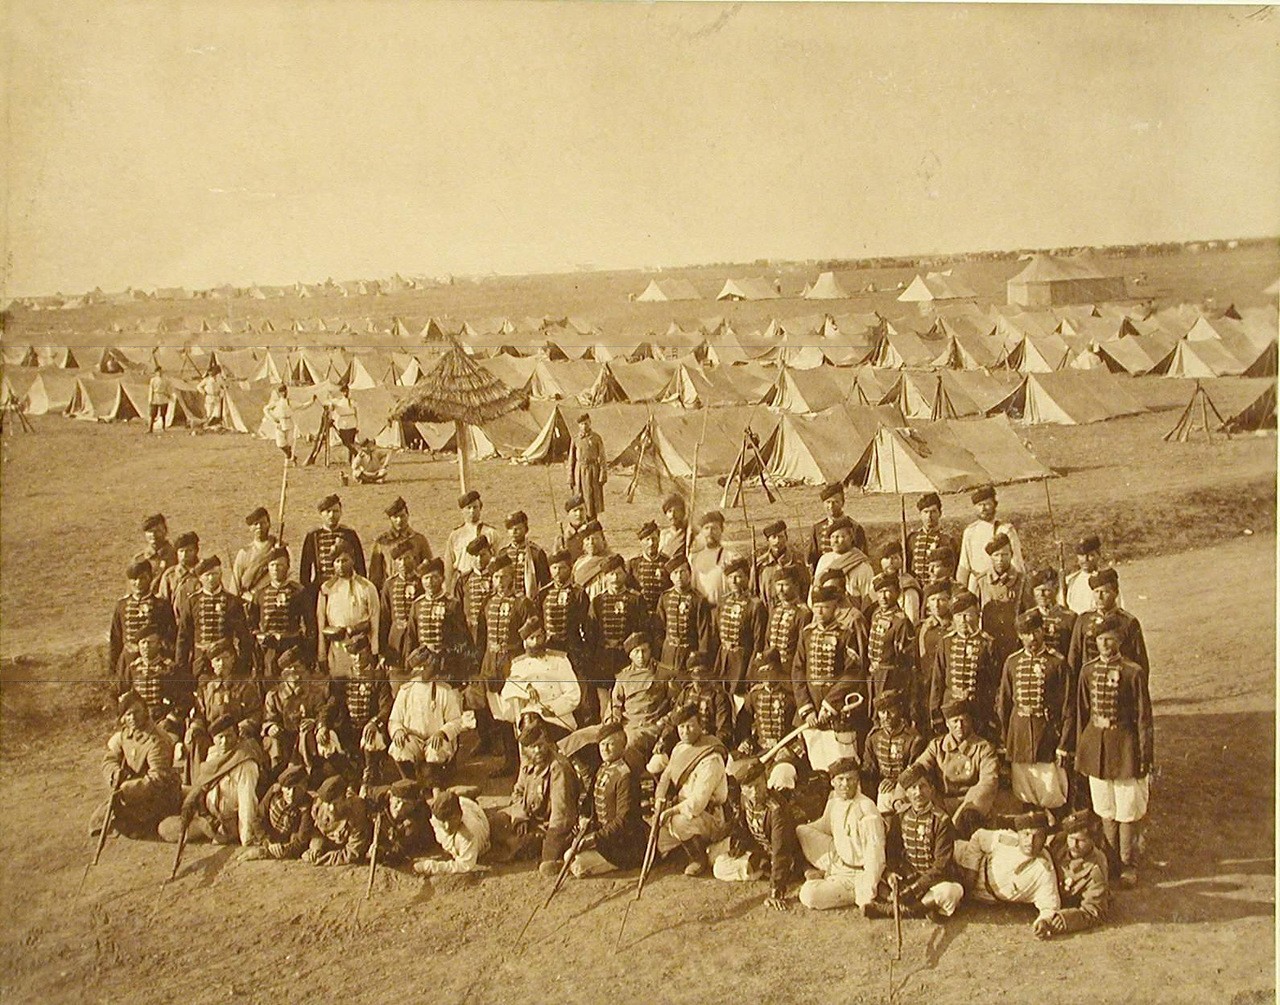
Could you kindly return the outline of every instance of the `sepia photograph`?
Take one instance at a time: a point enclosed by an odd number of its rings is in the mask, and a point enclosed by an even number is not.
[[[426,0],[7,0],[0,22],[0,953],[0,1005],[111,1003],[928,1003],[1274,1003],[1276,998],[1277,371],[1280,360],[1280,12],[1264,5]]]

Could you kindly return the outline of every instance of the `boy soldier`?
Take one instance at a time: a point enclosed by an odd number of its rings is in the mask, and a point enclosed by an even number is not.
[[[941,708],[947,731],[930,741],[915,763],[930,773],[931,781],[935,782],[938,796],[943,808],[950,813],[958,834],[967,837],[989,817],[998,790],[999,782],[999,757],[992,744],[974,732],[971,703],[954,697]]]
[[[199,538],[194,530],[182,533],[173,541],[178,558],[176,563],[164,569],[159,576],[156,586],[156,595],[171,604],[174,611],[175,619],[180,616],[182,607],[190,596],[200,588],[200,580],[195,570],[200,563],[199,554]]]
[[[866,553],[855,544],[857,526],[848,516],[839,516],[831,521],[826,532],[829,547],[818,559],[814,575],[815,581],[821,584],[824,574],[835,572],[840,574],[844,589],[855,607],[860,608],[874,596],[872,584],[875,574]]]
[[[981,629],[993,639],[993,651],[997,665],[1001,666],[1011,653],[1017,649],[1016,617],[1034,603],[1025,575],[1012,567],[1012,550],[1008,537],[1000,532],[985,547],[991,562],[990,569],[977,577],[977,594],[981,611]]]
[[[1062,934],[1086,930],[1104,924],[1109,908],[1108,866],[1104,854],[1096,847],[1092,816],[1088,810],[1082,810],[1063,819],[1060,835],[1050,839],[1049,849],[1057,867],[1062,905],[1061,909],[1045,919],[1038,918],[1033,927],[1034,932],[1040,939],[1050,939]]]
[[[858,905],[869,918],[876,913],[872,905],[885,868],[887,847],[885,823],[874,803],[859,791],[859,766],[856,758],[840,758],[830,765],[832,793],[820,820],[797,826],[797,839],[803,855],[817,873],[800,887],[799,900],[807,909],[824,910]]]
[[[665,567],[667,559],[662,555],[659,545],[660,532],[656,522],[649,521],[640,527],[637,536],[643,542],[641,553],[627,562],[627,569],[631,587],[638,592],[650,612],[655,614],[661,596],[668,586],[669,582]]]
[[[911,687],[914,682],[915,638],[912,622],[900,606],[900,586],[897,574],[893,572],[882,572],[872,581],[877,603],[868,614],[867,643],[867,671],[871,692],[871,714],[874,715],[881,692],[891,689],[898,690]]]
[[[490,567],[492,563],[493,551],[488,537],[480,536],[470,541],[464,549],[467,557],[472,561],[471,567],[457,576],[454,585],[454,591],[461,604],[466,623],[473,638],[477,635],[485,606],[492,591],[492,577]]]
[[[138,642],[142,635],[155,632],[171,651],[177,636],[173,608],[151,592],[152,572],[150,564],[144,561],[134,561],[126,570],[128,593],[116,602],[110,627],[108,658],[109,670],[119,681],[123,681],[127,667],[139,654]]]
[[[356,530],[341,524],[342,506],[340,498],[335,494],[331,494],[320,501],[317,507],[322,517],[322,526],[310,531],[304,539],[300,561],[300,583],[315,596],[320,586],[334,574],[334,548],[344,542],[350,550],[354,570],[364,577],[366,568],[363,548]]]
[[[402,644],[407,673],[407,655],[423,646],[440,654],[442,661],[442,678],[463,686],[472,671],[472,639],[465,617],[462,603],[444,590],[444,561],[438,556],[424,562],[418,570],[421,591],[410,607],[406,632]],[[488,583],[487,577],[480,577],[481,582]]]
[[[164,570],[177,563],[176,549],[168,539],[167,521],[163,514],[154,514],[144,519],[142,529],[146,544],[145,548],[134,556],[133,562],[147,562],[151,568],[151,581],[155,582],[159,579]]]
[[[997,706],[1005,755],[1011,766],[1011,782],[1014,795],[1026,805],[1054,811],[1066,804],[1067,797],[1067,775],[1066,770],[1074,735],[1074,696],[1066,661],[1046,645],[1042,615],[1035,609],[1018,615],[1017,630],[1023,648],[1008,657],[1004,664]]]
[[[483,722],[487,716],[499,743],[503,758],[494,775],[499,776],[514,771],[518,763],[517,737],[512,727],[497,724],[503,713],[499,695],[510,671],[512,660],[524,650],[520,630],[535,611],[532,601],[515,590],[515,569],[510,557],[503,555],[493,560],[488,567],[494,588],[485,605],[476,636],[476,647],[482,653],[479,676],[486,690],[486,708],[478,718]]]
[[[189,596],[178,618],[176,665],[187,669],[193,678],[197,678],[207,670],[210,650],[216,645],[229,644],[235,656],[237,668],[243,671],[249,669],[252,643],[242,601],[222,588],[222,563],[216,555],[203,560],[196,568],[200,581],[200,589]]]
[[[181,803],[181,789],[178,774],[174,768],[174,745],[169,736],[153,724],[145,702],[137,693],[130,691],[121,696],[118,703],[120,728],[109,737],[102,763],[102,772],[109,788],[114,792],[111,825],[115,833],[132,838],[154,837],[160,820],[177,812]],[[97,815],[90,829],[93,834],[99,834],[105,821]]]
[[[414,569],[432,557],[432,550],[426,537],[410,526],[408,505],[402,497],[398,497],[383,511],[389,520],[390,527],[376,538],[369,557],[368,578],[380,591],[393,568],[394,553],[407,544]]]
[[[306,787],[308,774],[301,765],[289,765],[258,803],[255,843],[241,852],[240,858],[247,861],[260,860],[298,860],[309,845],[314,833],[314,822],[312,816],[312,798]]]
[[[801,854],[796,836],[797,818],[790,798],[796,787],[796,770],[793,763],[781,762],[768,766],[755,757],[735,759],[729,767],[729,773],[739,784],[739,793],[726,850],[715,858],[711,868],[715,878],[724,881],[745,881],[764,875],[769,881],[769,892],[764,904],[774,910],[785,910],[787,889],[798,871]]]
[[[209,649],[207,670],[196,682],[193,706],[183,743],[185,749],[188,779],[194,777],[195,769],[204,759],[211,741],[210,724],[219,719],[229,717],[234,724],[248,723],[245,728],[257,733],[257,719],[261,713],[262,697],[259,685],[251,679],[236,676],[236,657],[234,648],[228,640],[222,640]]]
[[[592,629],[589,636],[595,645],[594,658],[589,676],[583,679],[584,687],[597,689],[597,701],[602,713],[607,706],[617,673],[629,663],[629,649],[624,643],[637,633],[643,633],[647,641],[652,619],[638,593],[626,587],[626,574],[622,556],[614,555],[604,569],[605,589],[590,601]]]
[[[274,680],[279,674],[279,659],[282,654],[291,649],[314,651],[309,635],[308,624],[311,615],[305,590],[299,583],[289,578],[289,553],[283,546],[271,549],[267,559],[267,582],[258,587],[252,598],[251,613],[256,629],[255,634],[260,656],[260,674],[264,680]]]
[[[1047,645],[1065,659],[1069,651],[1070,643],[1077,617],[1076,613],[1057,603],[1057,573],[1050,567],[1029,573],[1028,580],[1036,606],[1042,618]]]
[[[690,704],[694,706],[704,732],[717,738],[727,747],[732,743],[733,725],[733,702],[721,678],[715,676],[704,653],[694,652],[687,657],[685,668],[687,679],[682,685],[680,681],[671,682],[678,689],[674,702],[675,708]]]
[[[1025,569],[1019,536],[1014,526],[995,518],[998,504],[994,486],[988,485],[979,488],[971,494],[971,500],[975,508],[976,519],[966,527],[962,535],[956,579],[963,587],[971,592],[976,592],[979,577],[991,569],[991,561],[986,546],[999,534],[1003,534],[1010,543],[1012,567],[1021,572]]]
[[[1154,728],[1147,669],[1123,655],[1122,645],[1131,626],[1118,610],[1107,613],[1096,627],[1097,658],[1082,667],[1077,691],[1079,732],[1076,747],[1076,770],[1088,778],[1092,807],[1101,821],[1109,859],[1125,885],[1136,883],[1142,821],[1146,814],[1154,755]],[[1097,613],[1082,615],[1080,620],[1092,619]]]
[[[529,527],[526,512],[519,510],[508,515],[505,521],[509,542],[500,553],[510,558],[516,571],[516,586],[531,601],[550,580],[549,562],[546,551],[528,538]]]
[[[400,779],[370,798],[374,817],[381,816],[378,844],[378,862],[390,865],[408,864],[435,851],[437,847],[431,824],[431,815],[423,799],[420,785],[411,779]]]
[[[1100,538],[1096,535],[1089,535],[1078,542],[1075,550],[1078,568],[1067,575],[1063,587],[1063,602],[1067,608],[1076,614],[1084,614],[1094,609],[1095,603],[1094,590],[1090,584],[1090,578],[1095,574],[1111,566],[1102,558]],[[1123,608],[1123,603],[1117,593],[1116,605]]]
[[[170,737],[175,744],[181,741],[183,721],[190,709],[193,701],[194,683],[189,677],[179,677],[172,661],[164,654],[163,643],[158,633],[149,630],[138,640],[139,654],[126,668],[120,686],[119,697],[133,691],[146,704],[151,723]]]
[[[664,858],[678,847],[682,848],[690,859],[684,870],[686,876],[701,876],[709,869],[707,849],[711,840],[719,836],[724,830],[723,807],[728,797],[726,768],[727,752],[718,738],[704,734],[694,705],[686,705],[674,710],[668,719],[676,726],[679,740],[668,759],[658,754],[650,764],[651,773],[660,763],[663,767],[655,789],[654,812],[658,814],[657,853]]]
[[[794,662],[802,630],[812,620],[812,610],[800,599],[807,590],[807,585],[802,591],[802,584],[807,583],[808,573],[803,567],[792,566],[778,571],[774,579],[775,599],[769,611],[765,635],[766,646],[777,650],[784,670],[789,675]]]
[[[915,505],[920,514],[921,526],[907,534],[906,547],[906,569],[915,578],[922,581],[927,578],[930,552],[945,546],[954,556],[957,546],[953,538],[941,529],[942,501],[938,493],[930,492],[920,496]],[[953,570],[947,570],[949,579]]]
[[[232,564],[232,591],[247,604],[251,602],[259,588],[267,582],[270,557],[276,546],[276,539],[270,533],[270,515],[264,507],[258,506],[245,518],[245,522],[252,530],[252,537],[248,544],[237,551]]]
[[[902,691],[886,690],[879,695],[875,710],[877,725],[868,733],[863,756],[863,774],[866,791],[875,793],[877,808],[882,814],[890,814],[899,809],[906,796],[899,780],[900,774],[924,752],[925,742],[906,717],[906,701]]]
[[[849,713],[841,712],[850,694],[860,693],[865,705],[867,682],[863,667],[866,634],[842,628],[835,618],[837,595],[831,587],[820,587],[814,594],[814,620],[803,629],[792,672],[792,679],[798,718],[808,727],[802,735],[810,764],[815,771],[825,771],[833,763],[844,758],[856,758],[858,746],[857,727],[865,734],[868,713],[865,707]]]
[[[953,915],[964,894],[953,860],[955,833],[951,818],[935,804],[933,786],[927,772],[917,765],[909,765],[899,777],[898,782],[906,800],[890,829],[889,858],[891,871],[898,876],[901,913],[907,917],[929,916],[938,923]],[[876,902],[875,913],[882,917],[892,917],[892,907]]]
[[[754,661],[752,679],[757,682],[752,684],[737,715],[735,727],[736,748],[741,752],[758,756],[770,750],[791,730],[796,714],[796,704],[788,673],[784,668],[779,652],[771,646],[758,654]],[[801,757],[797,744],[794,740],[775,755],[776,761],[796,763]]]
[[[646,845],[647,829],[641,814],[638,778],[623,756],[628,741],[622,723],[615,720],[600,727],[598,741],[601,763],[592,786],[590,831],[581,844],[569,870],[574,877],[598,875],[618,869],[630,869],[641,865]]]
[[[583,505],[588,518],[594,518],[605,510],[604,486],[607,481],[607,463],[603,441],[598,432],[592,431],[590,413],[584,412],[577,417],[578,434],[571,438],[566,463],[567,478],[570,491],[583,500]]]
[[[507,813],[519,843],[518,856],[523,857],[535,854],[540,856],[539,873],[553,877],[558,873],[563,855],[569,848],[577,818],[578,794],[578,775],[568,760],[551,741],[541,723],[534,722],[523,730],[518,739],[523,752]]]
[[[1038,935],[1043,922],[1054,916],[1061,906],[1055,869],[1045,847],[1048,832],[1041,813],[1027,813],[1014,818],[1014,830],[977,830],[969,840],[957,840],[955,844],[955,860],[963,879],[966,890],[977,900],[989,903],[1033,904],[1038,912],[1032,931]]]
[[[523,645],[523,654],[512,659],[509,673],[500,693],[501,719],[516,728],[526,714],[537,714],[554,743],[578,727],[573,715],[581,700],[581,688],[566,654],[548,648],[545,628],[540,618],[534,614],[518,629]]]
[[[803,553],[789,543],[787,523],[781,520],[775,520],[764,527],[762,532],[766,542],[766,548],[756,561],[756,583],[761,599],[771,610],[777,598],[776,583],[785,570],[790,570],[797,582],[797,596],[808,594],[809,585],[809,572]]]
[[[683,673],[686,656],[691,652],[708,647],[711,633],[711,609],[704,597],[692,588],[690,568],[684,558],[673,558],[666,564],[671,586],[661,597],[656,619],[662,633],[659,661],[662,671],[671,677],[680,677]]]
[[[348,676],[352,659],[351,644],[359,636],[366,637],[375,655],[379,652],[381,613],[379,596],[372,583],[356,570],[352,551],[345,541],[335,545],[332,555],[333,567],[332,575],[320,584],[316,608],[318,636],[317,666],[326,669],[334,679]]]
[[[845,493],[843,483],[829,483],[822,488],[820,495],[826,514],[824,518],[816,522],[812,527],[807,544],[807,552],[806,557],[808,566],[815,569],[822,554],[831,550],[830,533],[836,523],[842,519],[849,519],[850,527],[850,543],[860,551],[864,551],[867,545],[865,531],[859,524],[844,516]]]
[[[450,683],[438,679],[443,663],[442,656],[425,645],[411,652],[406,663],[412,677],[397,692],[388,722],[390,738],[389,753],[403,777],[423,780],[433,784],[441,783],[448,766],[456,755],[458,737],[465,727],[462,696]]]
[[[367,857],[371,841],[371,825],[363,799],[349,795],[346,779],[336,775],[326,779],[317,792],[312,809],[312,814],[315,830],[308,847],[301,857],[302,861],[317,865],[348,865],[360,863]]]
[[[328,682],[322,679],[303,680],[306,670],[296,652],[291,650],[282,655],[280,662],[280,680],[266,695],[263,706],[262,744],[267,757],[270,776],[276,777],[288,763],[295,762],[311,767],[308,752],[315,749],[314,727],[330,699]]]
[[[1118,606],[1119,590],[1118,575],[1114,569],[1104,569],[1091,576],[1089,581],[1095,595],[1095,608],[1078,616],[1067,655],[1067,659],[1074,675],[1079,675],[1083,667],[1100,654],[1095,639],[1099,625],[1108,618],[1114,618],[1117,629],[1121,655],[1149,672],[1149,659],[1141,626],[1138,619]]]
[[[1000,668],[996,662],[991,637],[980,629],[977,597],[966,591],[951,596],[950,603],[953,627],[938,644],[931,675],[930,694],[930,719],[935,731],[942,731],[943,705],[952,699],[970,702],[976,728],[985,735],[997,736],[995,704]]]
[[[923,590],[918,580],[904,570],[901,547],[897,542],[889,541],[879,551],[879,564],[881,574],[893,574],[898,582],[899,592],[898,603],[913,627],[920,621],[923,609]]]
[[[457,577],[476,568],[478,564],[478,552],[469,550],[467,546],[481,536],[491,542],[497,538],[497,530],[480,520],[483,506],[480,495],[477,491],[471,490],[460,496],[457,504],[463,515],[463,523],[452,531],[447,540],[443,556],[446,590],[455,589]]]
[[[687,553],[689,533],[687,504],[680,495],[674,493],[667,496],[663,501],[661,510],[666,522],[660,533],[659,543],[661,552],[670,559],[685,557]]]
[[[431,802],[430,822],[436,842],[446,858],[422,858],[413,863],[413,871],[422,876],[487,872],[487,866],[480,865],[478,860],[490,849],[490,826],[486,814],[476,801],[446,789],[435,794]]]
[[[754,653],[764,648],[768,613],[762,602],[749,591],[750,562],[745,558],[734,558],[724,565],[724,588],[713,618],[715,662],[713,676],[720,686],[737,695],[744,694],[749,684],[748,673]]]
[[[380,650],[384,658],[396,665],[400,665],[406,652],[405,639],[409,631],[411,609],[420,589],[413,546],[409,541],[400,541],[390,549],[390,574],[385,577],[380,588],[380,626],[383,634]]]
[[[193,774],[192,787],[185,793],[178,816],[170,816],[160,822],[158,830],[161,839],[170,843],[177,843],[185,830],[188,842],[212,841],[219,844],[251,845],[255,838],[258,784],[265,756],[255,740],[240,733],[233,716],[223,714],[209,725],[212,742],[208,755]]]
[[[583,554],[583,529],[589,522],[584,501],[581,496],[571,496],[564,504],[564,509],[568,519],[559,523],[556,547],[556,551],[568,551],[574,563]]]

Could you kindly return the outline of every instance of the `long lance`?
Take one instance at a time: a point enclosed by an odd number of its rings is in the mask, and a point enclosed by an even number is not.
[[[1047,510],[1052,532],[1057,547],[1059,589],[1064,605],[1066,598],[1065,565],[1064,545],[1060,538],[1053,512],[1048,477],[1041,480],[1045,491]]]

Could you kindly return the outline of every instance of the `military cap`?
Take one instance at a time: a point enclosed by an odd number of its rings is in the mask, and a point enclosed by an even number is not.
[[[1101,586],[1108,585],[1114,587],[1118,587],[1118,575],[1115,569],[1111,568],[1105,568],[1089,576],[1089,585],[1091,589],[1096,589]]]
[[[408,554],[412,554],[414,550],[414,546],[412,541],[406,539],[395,544],[391,549],[390,554],[393,559],[399,558]]]
[[[1012,820],[1013,828],[1017,830],[1048,830],[1048,824],[1044,812],[1028,812],[1015,815]]]
[[[212,555],[205,558],[196,566],[195,571],[196,575],[202,575],[207,572],[221,568],[221,559],[216,555]]]
[[[255,525],[261,521],[271,519],[266,507],[258,506],[245,517],[245,524],[249,526]]]
[[[507,515],[504,522],[505,529],[510,529],[516,526],[521,525],[528,526],[528,518],[526,513],[522,510],[517,510]]]
[[[276,546],[269,551],[267,558],[268,563],[280,560],[286,561],[286,563],[290,561],[290,555],[288,549],[283,546]]]
[[[1018,614],[1016,621],[1016,628],[1018,632],[1028,634],[1044,628],[1043,616],[1039,610],[1034,608]]]
[[[611,720],[598,727],[597,738],[597,742],[602,741],[609,736],[619,733],[625,734],[625,729],[621,721],[617,720]]]
[[[687,653],[685,664],[685,671],[691,676],[703,676],[709,669],[709,662],[707,654],[699,650]]]
[[[417,782],[411,779],[400,779],[389,786],[389,794],[401,800],[410,801],[418,799],[422,793]]]
[[[1012,545],[1008,536],[1002,533],[998,533],[986,544],[984,550],[988,555],[992,555],[996,552],[1002,549],[1011,549]]]
[[[488,539],[485,535],[478,535],[469,542],[465,547],[466,553],[473,556],[478,556],[481,552],[490,547],[490,543]]]
[[[822,501],[829,499],[838,495],[843,495],[844,491],[844,485],[840,482],[832,482],[824,485],[819,494]]]
[[[322,802],[331,803],[343,797],[347,792],[347,782],[339,775],[333,775],[326,778],[317,791],[317,796]]]
[[[655,522],[651,520],[644,523],[637,531],[637,538],[642,540],[660,535],[660,530]]]
[[[839,591],[843,593],[846,585],[845,574],[838,569],[828,568],[818,578],[818,585],[835,585],[839,587]]]
[[[975,489],[971,494],[971,502],[975,504],[996,498],[996,494],[994,486],[988,484]]]
[[[180,550],[186,548],[194,548],[199,546],[199,537],[195,531],[188,531],[179,535],[174,541],[174,548]]]
[[[684,498],[677,494],[673,493],[665,497],[662,503],[661,509],[664,514],[676,509],[683,511],[687,509],[687,505]]]
[[[640,646],[648,646],[651,645],[649,635],[641,632],[633,632],[625,638],[623,645],[623,649],[628,653]]]
[[[163,641],[161,636],[155,629],[148,629],[141,634],[138,639],[139,643],[147,641]]]
[[[287,767],[281,774],[278,779],[278,783],[283,787],[291,787],[304,786],[307,781],[307,771],[300,765],[294,764]]]
[[[831,522],[827,529],[829,535],[839,530],[847,530],[852,532],[854,525],[852,519],[848,516],[843,514]]]
[[[129,579],[151,578],[153,573],[150,563],[144,560],[132,562],[126,569],[126,577]]]
[[[693,702],[688,702],[673,709],[669,716],[669,720],[672,725],[677,725],[697,716],[698,706]]]
[[[603,528],[600,522],[595,519],[591,519],[579,529],[578,534],[584,538],[594,534],[598,534],[603,532]]]
[[[1105,634],[1119,635],[1124,629],[1124,621],[1116,614],[1112,612],[1101,618],[1096,624],[1094,628],[1094,634],[1095,638]]]
[[[745,557],[739,557],[731,560],[723,566],[723,575],[728,576],[737,573],[748,573],[750,566],[749,560]]]
[[[897,782],[898,786],[905,791],[921,781],[931,781],[930,775],[924,767],[913,763],[904,768],[898,775]]]
[[[700,528],[713,524],[724,525],[725,521],[724,515],[719,510],[712,510],[703,514],[699,519],[698,524]]]
[[[603,574],[621,570],[625,568],[625,562],[621,554],[615,553],[608,556],[604,561],[599,571]]]
[[[875,699],[875,707],[877,711],[885,711],[893,709],[902,710],[905,705],[906,698],[902,691],[897,689],[884,689]]]
[[[916,503],[916,507],[919,512],[932,507],[942,509],[942,502],[940,496],[935,492],[929,492],[921,496]]]
[[[568,498],[564,504],[564,508],[565,512],[570,512],[575,509],[584,506],[585,502],[581,495],[573,495]]]
[[[529,724],[520,732],[518,740],[520,746],[530,747],[537,745],[547,740],[547,734],[541,719],[537,719]]]
[[[1094,553],[1101,551],[1101,542],[1099,537],[1095,534],[1091,534],[1081,539],[1076,546],[1076,554],[1081,555]]]
[[[348,636],[344,644],[348,653],[356,654],[371,651],[371,643],[368,635],[362,632]]]
[[[541,618],[535,615],[528,618],[519,628],[519,633],[522,640],[526,640],[543,630],[543,623]]]
[[[948,547],[940,545],[929,550],[926,557],[926,561],[930,564],[937,563],[948,565],[954,565],[955,561],[955,556],[953,551]]]
[[[159,529],[166,526],[166,520],[163,514],[157,513],[146,517],[142,523],[142,529],[144,532]]]
[[[458,497],[457,506],[460,510],[468,507],[475,503],[480,501],[480,493],[475,490],[471,490]]]
[[[664,566],[664,570],[669,574],[683,568],[686,569],[689,567],[687,559],[683,554],[669,558]]]
[[[341,502],[340,497],[336,494],[330,494],[323,498],[317,505],[317,510],[321,512],[325,512],[341,506]]]
[[[923,595],[925,599],[938,594],[949,594],[951,588],[950,584],[944,581],[929,584],[923,588]]]
[[[883,559],[897,557],[901,557],[902,553],[902,547],[899,541],[890,540],[884,543],[877,552],[877,557]]]
[[[437,556],[423,562],[417,571],[417,575],[421,578],[433,574],[444,575],[444,563],[441,557]]]
[[[354,559],[354,548],[346,538],[340,538],[335,541],[330,550],[330,557],[334,559],[340,556],[346,556]]]
[[[562,549],[552,553],[548,558],[549,565],[564,564],[572,564],[573,560],[572,556],[568,550]]]
[[[1091,833],[1094,828],[1094,817],[1090,810],[1084,809],[1068,815],[1061,820],[1060,828],[1064,834],[1078,833],[1082,832]]]
[[[795,765],[788,761],[776,761],[770,770],[767,782],[767,788],[773,791],[794,790],[797,784],[797,771]]]
[[[118,714],[122,717],[126,712],[135,707],[147,712],[147,706],[145,701],[137,691],[130,689],[118,697]]]
[[[231,640],[223,638],[219,640],[206,650],[205,654],[208,659],[212,660],[227,656],[236,656],[236,651],[234,645]]]
[[[230,714],[222,714],[214,719],[210,724],[208,730],[210,737],[215,737],[227,731],[235,729],[237,723],[235,717]]]
[[[435,794],[431,801],[431,813],[434,818],[442,820],[458,819],[463,815],[459,797],[456,792],[449,789],[443,789]]]
[[[760,673],[767,671],[781,669],[781,654],[777,648],[770,646],[755,655],[752,661],[753,668]]]
[[[489,565],[486,570],[487,574],[492,575],[505,570],[514,566],[514,562],[511,556],[506,554],[502,554],[495,558]]]
[[[590,419],[590,415],[589,412],[585,411],[578,415],[575,421],[579,424],[589,423]]]
[[[389,517],[409,512],[407,503],[403,497],[398,496],[384,511],[385,515]]]
[[[1029,581],[1031,588],[1056,584],[1058,576],[1055,570],[1047,567],[1032,571],[1029,575]]]
[[[841,597],[840,591],[830,586],[821,586],[813,591],[812,598],[814,604],[833,602],[838,602]]]
[[[941,712],[944,719],[956,718],[962,716],[973,717],[973,706],[971,702],[966,699],[960,698],[951,698],[943,703],[941,707]]]
[[[774,583],[785,579],[799,582],[800,576],[800,567],[795,564],[777,565],[773,578]]]
[[[442,660],[441,654],[426,644],[416,647],[406,658],[406,664],[411,669],[424,669],[434,672],[438,672],[441,666]]]
[[[859,760],[855,755],[838,759],[830,765],[827,770],[828,776],[833,779],[838,776],[842,775],[858,773],[861,765]]]
[[[979,603],[978,598],[972,593],[967,590],[957,590],[951,597],[951,610],[953,614],[960,613],[967,610],[979,608]]]
[[[889,588],[900,589],[900,581],[897,573],[889,572],[882,572],[874,577],[872,583],[873,590],[877,591]]]
[[[766,538],[779,536],[787,530],[787,525],[784,521],[779,519],[771,522],[764,527],[762,533]]]
[[[741,785],[748,784],[765,773],[765,765],[757,756],[735,757],[728,766],[728,774]]]

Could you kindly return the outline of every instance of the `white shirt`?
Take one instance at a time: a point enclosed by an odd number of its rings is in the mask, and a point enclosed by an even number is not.
[[[679,801],[672,807],[688,820],[693,820],[706,812],[711,804],[722,805],[728,798],[727,777],[723,758],[717,754],[704,755],[689,774],[679,792]]]
[[[1096,608],[1095,591],[1088,585],[1089,575],[1082,570],[1078,570],[1067,575],[1064,599],[1067,608],[1078,614],[1088,613]],[[1117,606],[1124,607],[1123,597],[1118,595]]]
[[[349,578],[333,577],[321,585],[317,605],[317,617],[320,634],[320,658],[324,659],[328,649],[323,630],[327,627],[349,627],[364,622],[369,622],[371,649],[376,655],[379,651],[380,602],[377,590],[369,580],[354,572]]]
[[[490,848],[490,830],[487,817],[478,803],[466,797],[458,797],[462,813],[462,821],[450,834],[433,815],[431,825],[438,844],[450,857],[450,861],[428,860],[430,874],[464,873],[474,871],[480,857]]]
[[[462,716],[463,712],[461,695],[453,686],[437,681],[410,680],[402,685],[396,695],[389,719],[389,734],[393,737],[402,728],[427,740],[441,730],[452,745],[463,728]]]
[[[1017,531],[1013,526],[997,518],[994,522],[977,519],[965,528],[961,542],[957,573],[957,579],[968,591],[976,594],[978,578],[992,570],[991,558],[985,551],[986,545],[990,543],[996,535],[997,530],[1008,537],[1012,548],[1012,567],[1019,572],[1025,571],[1025,565]]]
[[[872,800],[860,793],[853,800],[845,800],[833,795],[829,799],[822,818],[816,824],[819,831],[830,834],[833,840],[834,856],[828,873],[860,869],[865,870],[878,881],[884,870],[886,858],[886,829],[883,818]]]
[[[248,761],[233,768],[205,795],[206,808],[220,820],[236,817],[240,844],[247,846],[253,843],[255,831],[259,766],[254,762]]]
[[[286,397],[274,396],[264,408],[264,416],[274,425],[276,432],[284,434],[293,432],[294,428],[293,410],[290,403]]]
[[[978,873],[972,894],[980,900],[1032,904],[1037,908],[1040,917],[1047,917],[1058,911],[1061,905],[1055,871],[1045,851],[1035,858],[1029,858],[1019,849],[1017,834],[1012,831],[977,829],[969,841],[956,841],[955,861],[963,869]]]
[[[476,523],[465,522],[451,532],[447,540],[444,552],[446,590],[452,589],[455,577],[478,568],[479,558],[467,553],[465,548],[480,535],[486,537],[495,553],[500,549],[496,529],[481,521]]]
[[[501,700],[513,714],[509,721],[516,722],[525,711],[537,711],[547,722],[553,722],[572,731],[577,727],[573,715],[581,700],[580,684],[566,655],[555,650],[545,650],[541,656],[521,655],[513,660],[508,678],[501,691]],[[536,692],[536,698],[530,696],[530,687]]]
[[[341,395],[332,399],[329,403],[334,428],[338,430],[352,430],[357,428],[357,417],[355,405],[349,398]]]
[[[711,548],[705,547],[694,548],[689,557],[691,569],[691,584],[694,590],[701,594],[712,606],[718,605],[724,588],[723,565],[732,560],[732,556],[722,544]]]

